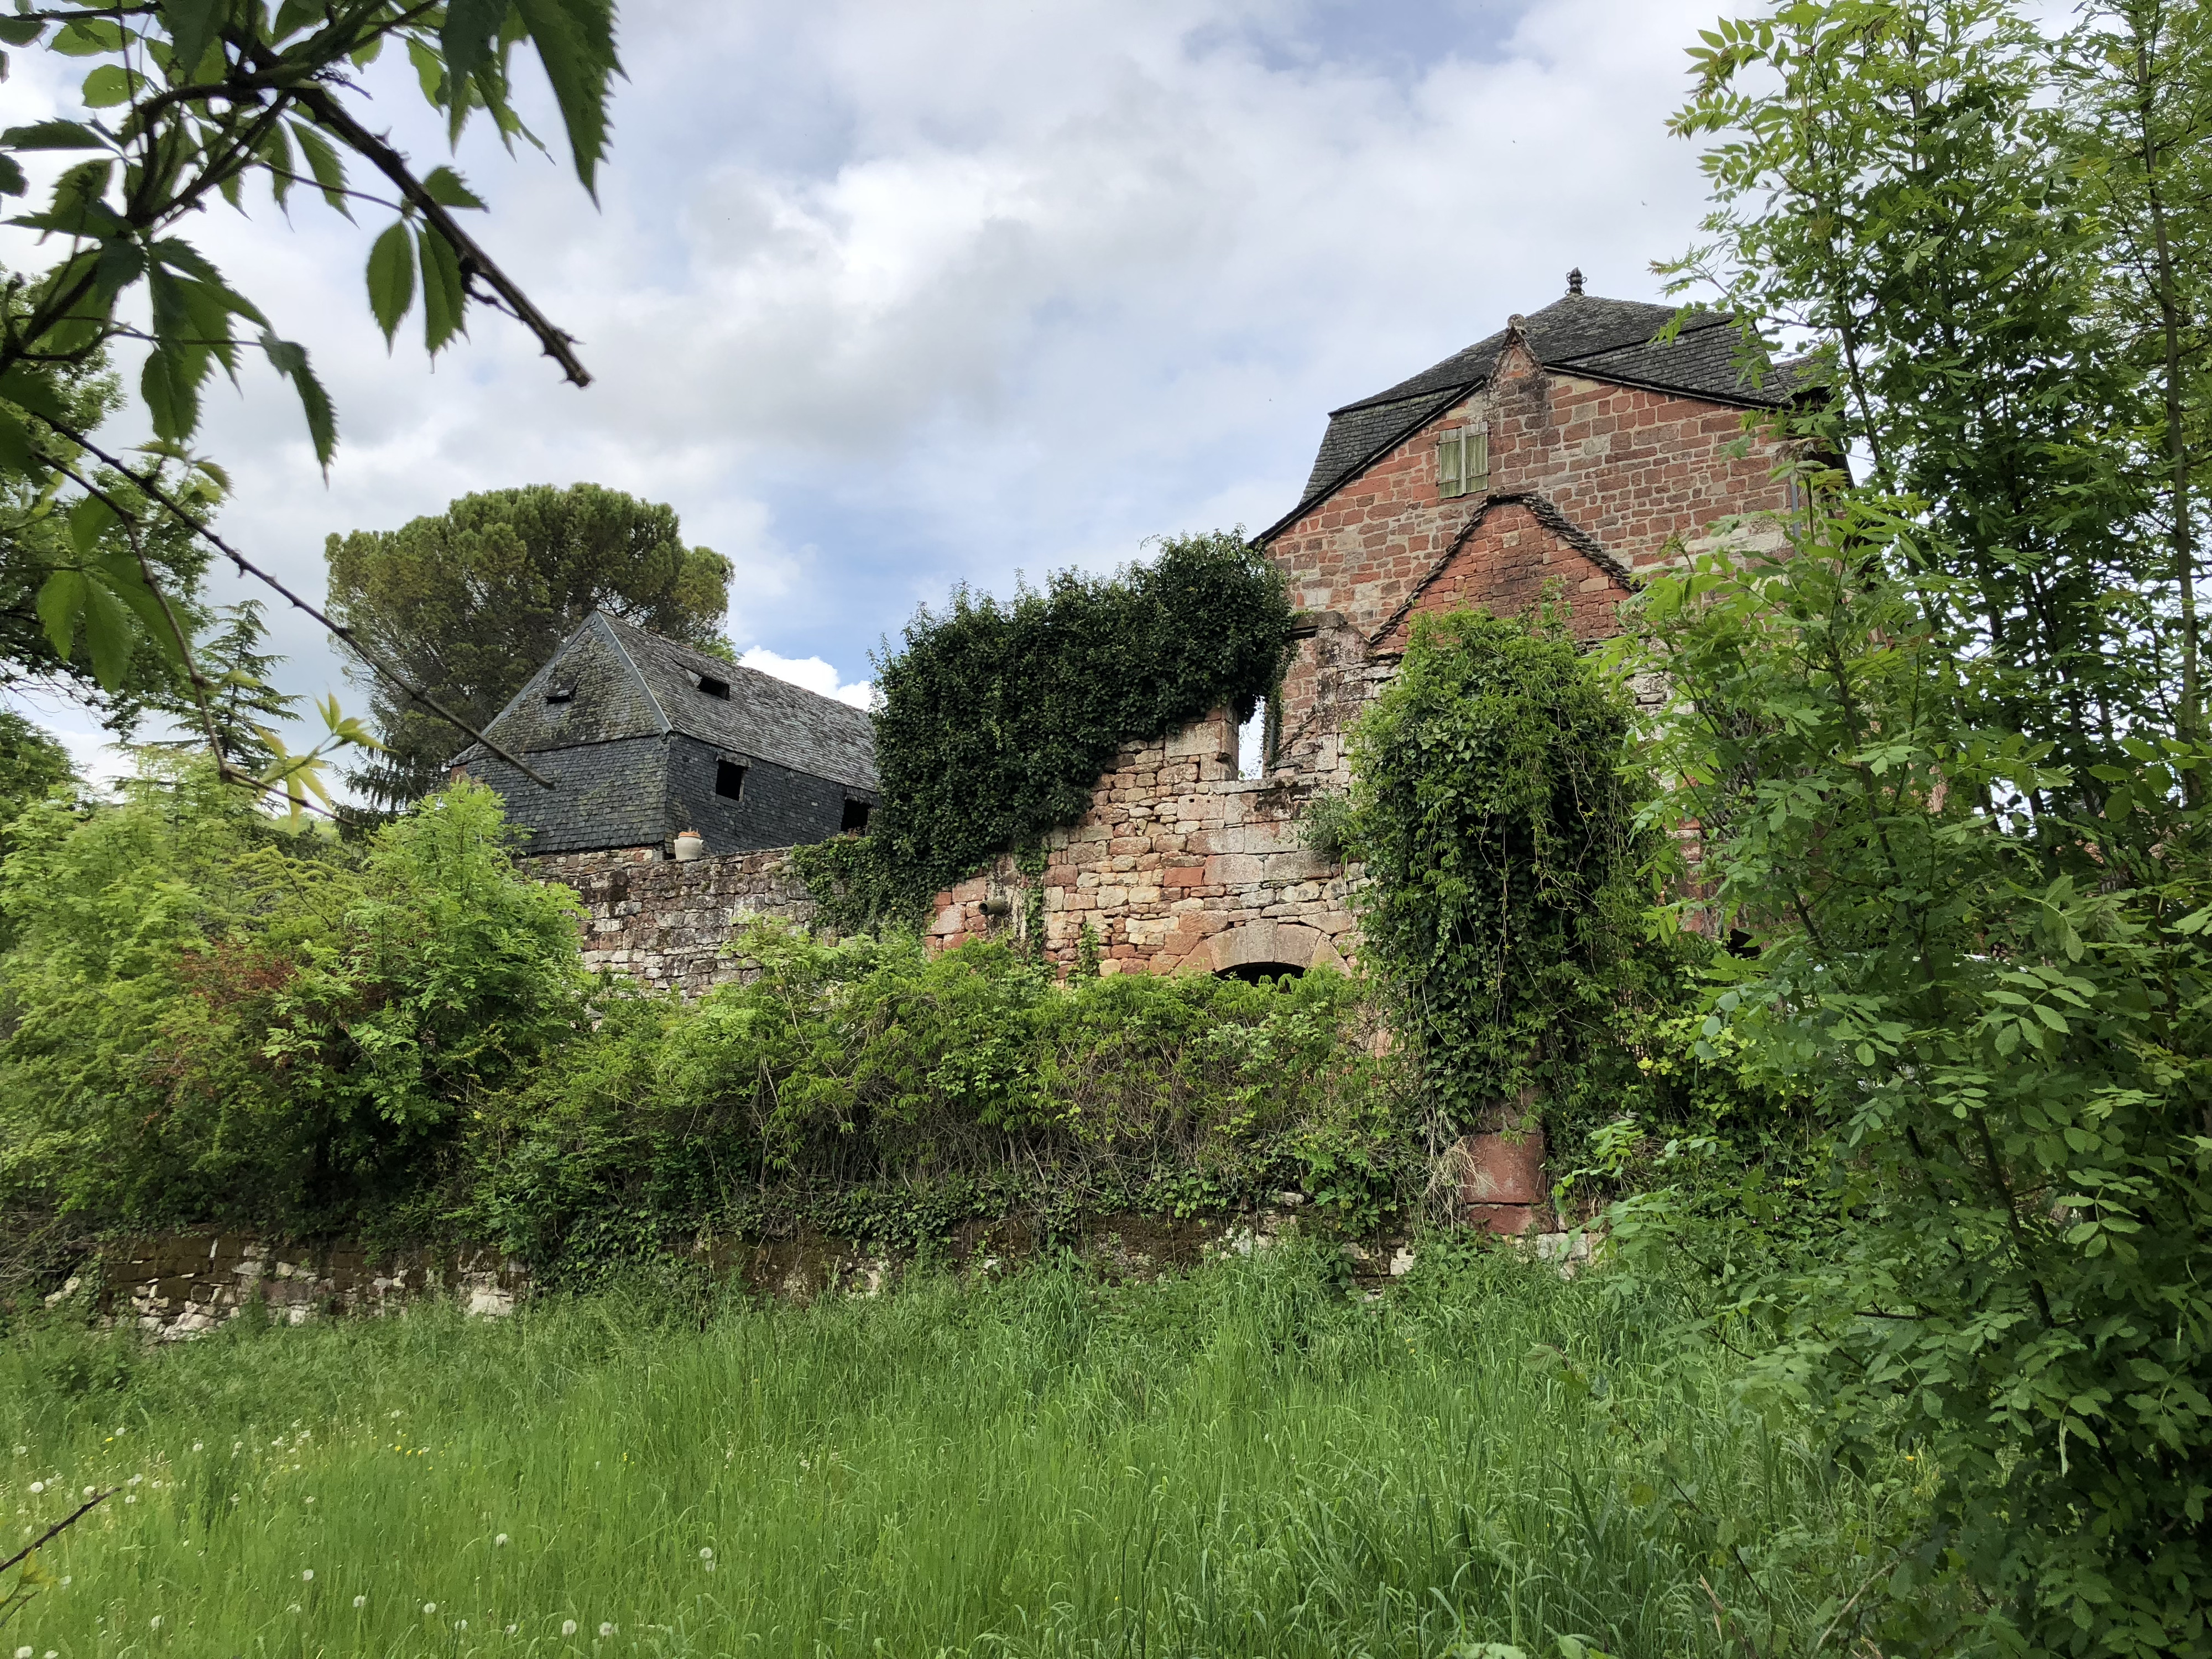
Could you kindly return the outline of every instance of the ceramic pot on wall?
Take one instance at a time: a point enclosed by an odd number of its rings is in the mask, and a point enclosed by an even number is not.
[[[705,856],[704,838],[693,830],[686,830],[678,833],[674,841],[674,856],[677,861],[692,861]]]

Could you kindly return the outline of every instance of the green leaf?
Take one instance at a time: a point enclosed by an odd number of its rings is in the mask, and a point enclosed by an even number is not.
[[[426,176],[422,181],[427,193],[441,205],[456,209],[485,210],[485,204],[469,189],[458,174],[448,167],[440,166]]]
[[[130,611],[106,584],[88,574],[84,582],[83,622],[86,644],[95,678],[103,688],[112,691],[122,685],[139,632],[132,624]]]
[[[404,219],[389,227],[374,243],[366,270],[372,313],[391,346],[398,326],[412,305],[415,289],[415,257],[406,223]]]
[[[350,206],[344,194],[345,177],[343,163],[335,149],[320,132],[305,122],[294,123],[293,136],[328,204],[350,219]]]
[[[313,372],[307,349],[295,343],[282,340],[264,331],[259,340],[266,356],[277,372],[293,380],[305,415],[319,463],[326,470],[335,450],[336,433],[334,413],[326,392]]]
[[[442,236],[425,225],[418,233],[422,268],[426,347],[433,356],[456,334],[463,331],[463,314],[466,301],[465,286],[456,252]]]
[[[43,21],[34,17],[0,15],[0,43],[15,46],[31,45],[38,40],[45,27]]]
[[[214,44],[228,7],[227,0],[162,0],[158,9],[171,35],[173,63],[179,80],[195,79],[210,46]]]
[[[82,572],[73,568],[53,570],[40,586],[34,605],[48,640],[58,655],[66,659],[71,654],[79,617],[83,611],[88,584]]]
[[[562,115],[578,177],[596,201],[595,170],[605,150],[606,124],[605,109],[611,77],[621,71],[614,45],[612,0],[514,0],[538,52]]]
[[[108,108],[128,103],[132,94],[134,77],[131,72],[119,64],[106,64],[95,67],[86,76],[80,91],[81,100],[88,108]]]
[[[67,421],[66,404],[48,376],[52,372],[19,363],[0,374],[0,399],[53,421]]]
[[[466,112],[467,100],[459,90],[492,56],[495,40],[510,10],[509,0],[449,0],[440,38],[448,75],[455,89],[453,113],[457,121]]]
[[[33,471],[35,451],[27,427],[11,411],[0,407],[0,475],[25,475]]]
[[[200,412],[197,383],[181,351],[158,349],[149,352],[142,370],[141,391],[156,437],[178,443],[189,439],[196,429]]]
[[[103,149],[110,148],[109,142],[84,124],[69,120],[53,119],[0,131],[0,149],[13,150],[56,150]]]
[[[89,557],[98,548],[102,536],[109,527],[119,522],[117,514],[106,500],[99,496],[85,495],[74,503],[69,513],[67,521],[71,544],[80,557]]]
[[[0,154],[0,195],[24,195],[27,189],[27,179],[20,165],[9,155]]]

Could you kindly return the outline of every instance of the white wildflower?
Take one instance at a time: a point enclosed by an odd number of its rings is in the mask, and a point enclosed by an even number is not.
[[[138,1501],[136,1493],[126,1494],[124,1500],[126,1504],[134,1504]]]
[[[422,1611],[425,1615],[434,1615],[436,1611],[436,1604],[433,1602],[426,1602],[422,1607]]]
[[[197,1441],[192,1444],[191,1450],[196,1453],[202,1451],[204,1448],[204,1443]]]
[[[468,1621],[465,1619],[456,1621],[454,1627],[456,1631],[465,1632],[468,1628]]]
[[[18,1647],[15,1651],[15,1659],[34,1659],[34,1649],[27,1644]]]
[[[578,1627],[575,1620],[570,1619],[562,1622],[561,1632],[563,1637],[573,1637],[576,1632]]]
[[[131,1475],[127,1484],[134,1486],[142,1483],[145,1478],[142,1474]]]
[[[699,1558],[703,1561],[712,1561],[714,1558],[714,1552],[711,1547],[702,1547],[698,1553]]]
[[[514,1623],[510,1623],[505,1628],[505,1633],[509,1636],[514,1635],[518,1632],[519,1626]]]
[[[295,1602],[289,1606],[287,1610],[289,1613],[296,1615],[301,1612],[301,1605]]]
[[[368,1599],[364,1593],[354,1596],[352,1605],[357,1610],[364,1608]]]
[[[149,1623],[149,1628],[158,1630],[163,1622],[162,1616],[158,1614],[151,1617]]]
[[[317,1501],[315,1497],[312,1494],[305,1497],[305,1504],[313,1505]]]
[[[85,1498],[89,1498],[95,1495],[96,1486],[88,1485],[82,1488],[82,1495]]]
[[[302,1582],[312,1582],[315,1576],[313,1569],[310,1568],[302,1569],[301,1576]]]
[[[611,1638],[615,1633],[617,1626],[611,1621],[603,1621],[599,1628],[599,1635],[603,1638]]]
[[[495,1547],[502,1547],[507,1545],[509,1541],[508,1534],[500,1533],[495,1536],[494,1543]]]

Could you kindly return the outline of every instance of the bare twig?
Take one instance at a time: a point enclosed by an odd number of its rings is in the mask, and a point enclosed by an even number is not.
[[[0,1572],[4,1572],[21,1563],[38,1549],[81,1519],[86,1514],[115,1493],[117,1487],[100,1492],[67,1516],[52,1525],[28,1545],[0,1564]]]

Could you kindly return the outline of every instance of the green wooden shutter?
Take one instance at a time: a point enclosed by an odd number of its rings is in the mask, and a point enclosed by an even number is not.
[[[1439,496],[1445,497],[1457,496],[1466,492],[1465,454],[1462,431],[1450,431],[1441,435],[1438,444],[1437,478]]]
[[[1488,484],[1489,464],[1487,428],[1486,424],[1466,429],[1464,444],[1465,456],[1463,470],[1464,490],[1470,493],[1486,490]]]

